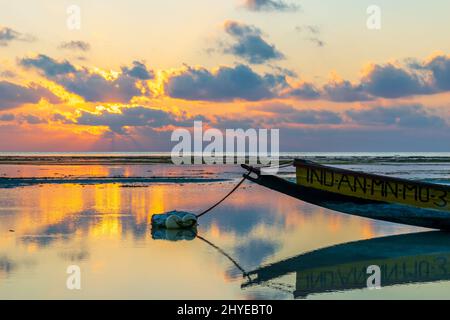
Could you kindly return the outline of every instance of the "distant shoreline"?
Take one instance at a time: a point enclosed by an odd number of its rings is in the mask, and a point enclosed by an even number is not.
[[[144,164],[168,164],[172,163],[170,157],[152,156],[146,157],[138,156],[140,157],[106,156],[71,156],[0,156],[0,164],[21,165],[21,164],[40,165],[115,165],[113,164],[121,165]]]
[[[0,165],[143,165],[166,164],[172,164],[170,153],[68,153],[0,153]],[[280,161],[284,162],[297,158],[307,159],[321,163],[332,164],[372,164],[403,163],[446,164],[450,163],[450,153],[280,153]],[[240,160],[244,160],[244,157],[239,157]]]

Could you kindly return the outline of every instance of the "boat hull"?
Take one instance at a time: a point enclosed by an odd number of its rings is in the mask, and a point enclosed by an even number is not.
[[[362,217],[428,228],[446,230],[450,230],[450,212],[445,209],[440,210],[432,208],[418,207],[401,203],[391,203],[383,201],[363,198],[346,194],[333,192],[288,181],[272,175],[262,175],[259,169],[253,168],[246,165],[242,166],[251,172],[245,175],[247,179],[265,187],[282,193],[306,202],[332,210]]]
[[[297,184],[306,187],[328,192],[334,193],[340,196],[348,196],[368,201],[380,202],[384,203],[395,204],[440,211],[446,211],[450,212],[450,187],[448,186],[384,176],[359,172],[350,170],[346,170],[318,164],[310,161],[300,160],[296,160],[294,164],[296,171]]]

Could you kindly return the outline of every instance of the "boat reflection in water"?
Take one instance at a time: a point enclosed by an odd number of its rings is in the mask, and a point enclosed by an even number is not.
[[[367,280],[372,273],[367,271],[369,266],[378,265],[381,271],[381,287],[385,287],[404,284],[431,282],[450,280],[450,233],[435,231],[383,237],[341,244],[320,249],[300,255],[247,272],[239,263],[223,250],[206,239],[198,235],[196,229],[176,230],[170,230],[152,229],[152,235],[154,239],[174,241],[199,239],[214,248],[232,262],[247,280],[240,286],[244,289],[252,286],[259,285],[292,293],[295,298],[305,298],[309,295],[323,293],[367,288]],[[296,272],[295,285],[274,282],[276,279]]]
[[[198,239],[210,246],[224,256],[241,272],[243,276],[246,276],[246,272],[236,260],[230,255],[225,251],[213,243],[201,236],[197,232],[197,227],[192,227],[194,228],[190,228],[175,230],[171,230],[159,228],[152,228],[152,238],[155,240],[164,240],[173,242],[186,240],[187,241],[191,241],[197,238]],[[252,279],[248,278],[249,282]]]
[[[378,265],[381,270],[381,287],[405,284],[450,280],[450,233],[437,231],[384,237],[342,244],[317,250],[259,268],[245,274],[248,280],[241,287],[245,288],[255,285],[268,285],[272,287],[271,281],[287,274],[296,272],[296,283],[293,292],[295,298],[304,298],[311,294],[367,288],[367,280],[369,276],[367,268],[372,265]],[[289,288],[289,285],[276,285],[281,289]]]

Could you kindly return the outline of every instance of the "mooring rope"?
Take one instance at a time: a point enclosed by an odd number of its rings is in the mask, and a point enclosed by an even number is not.
[[[223,198],[218,202],[211,207],[201,213],[197,215],[197,218],[199,218],[212,210],[220,204],[225,200],[239,188],[246,179],[246,177],[243,177],[237,185]]]
[[[197,215],[197,218],[199,218],[212,210],[219,205],[235,192],[242,184],[246,179],[245,175],[234,188],[223,198],[218,202],[213,205],[213,206],[209,208]],[[289,160],[289,161],[284,162],[272,167],[271,166],[261,167],[257,167],[257,169],[272,169],[288,167],[288,166],[292,165],[293,161]],[[247,172],[250,173],[250,172],[251,171]]]
[[[294,162],[293,160],[286,160],[281,162],[277,165],[273,166],[269,165],[263,166],[259,166],[255,168],[262,169],[266,169],[264,170],[271,169],[279,169],[291,166]]]

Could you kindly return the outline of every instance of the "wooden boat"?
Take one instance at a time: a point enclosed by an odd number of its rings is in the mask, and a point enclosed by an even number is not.
[[[380,267],[381,287],[385,287],[404,284],[432,282],[450,280],[450,234],[445,232],[434,231],[419,233],[391,236],[359,241],[336,245],[301,254],[297,256],[258,268],[245,274],[247,281],[242,284],[242,288],[257,285],[270,285],[275,288],[276,280],[288,274],[295,273],[295,285],[283,283],[283,285],[278,284],[278,288],[290,289],[295,298],[304,298],[312,294],[367,288],[367,280],[370,275],[367,271],[369,266],[376,265]]]
[[[285,180],[275,176],[262,174],[261,170],[247,165],[241,165],[250,172],[243,176],[249,180],[266,187],[307,202],[333,210],[364,217],[398,223],[429,228],[450,230],[450,186],[384,176],[336,168],[315,163],[310,161],[297,159],[293,162],[296,169],[296,183]]]

